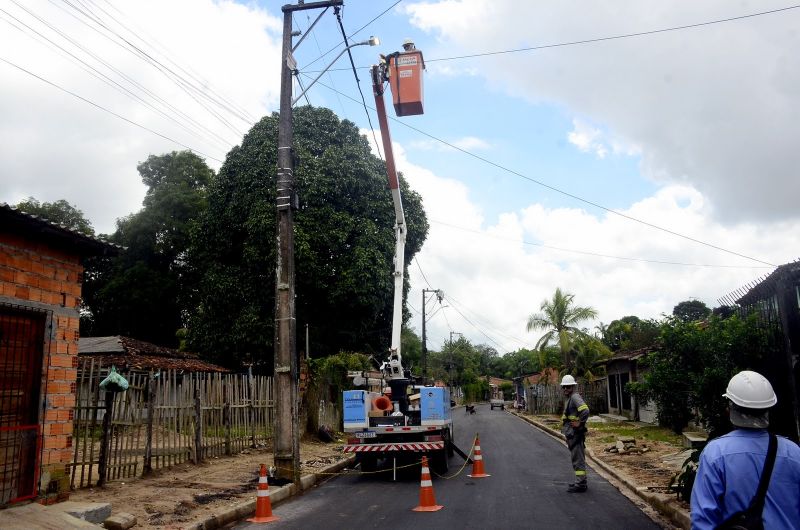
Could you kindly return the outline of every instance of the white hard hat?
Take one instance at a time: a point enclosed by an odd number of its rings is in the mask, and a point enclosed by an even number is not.
[[[769,381],[762,375],[753,371],[742,371],[737,374],[729,381],[726,391],[722,396],[728,398],[732,402],[741,407],[753,409],[764,409],[769,408],[777,403],[777,398]]]
[[[573,376],[571,375],[565,375],[562,379],[561,383],[559,384],[562,386],[573,386],[577,384]]]

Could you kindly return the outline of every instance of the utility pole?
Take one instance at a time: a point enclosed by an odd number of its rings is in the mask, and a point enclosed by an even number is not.
[[[435,293],[440,302],[443,298],[443,294],[441,290],[433,289],[423,289],[422,292],[422,370],[423,384],[427,383],[427,355],[426,332],[426,309],[427,293]]]
[[[294,187],[292,147],[292,75],[296,68],[296,63],[292,53],[292,16],[295,11],[323,8],[342,5],[343,0],[330,0],[305,3],[301,1],[296,5],[288,4],[281,7],[284,14],[281,60],[281,85],[278,145],[277,192],[276,196],[277,226],[276,304],[274,346],[274,390],[275,422],[273,440],[274,463],[279,477],[292,480],[296,485],[300,482],[299,437],[299,374],[296,344],[294,247],[293,230],[293,211],[299,206]]]
[[[449,358],[448,369],[450,392],[452,398],[453,394],[453,379],[452,375],[453,361],[453,336],[458,335],[459,337],[463,337],[463,334],[458,332],[450,331],[450,345]]]

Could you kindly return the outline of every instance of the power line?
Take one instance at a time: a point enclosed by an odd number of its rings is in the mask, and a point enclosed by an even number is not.
[[[744,15],[701,22],[652,30],[585,39],[504,50],[476,53],[457,56],[426,59],[426,63],[438,62],[507,54],[518,53],[546,49],[579,45],[644,36],[695,28],[740,20],[778,13],[800,8],[799,4],[776,9],[757,12]],[[306,73],[314,73],[312,70]]]
[[[174,143],[189,150],[209,159],[222,163],[223,161],[212,156],[206,154],[156,131],[127,118],[90,100],[79,95],[24,68],[0,56],[0,61],[4,62],[9,65],[49,85],[89,104],[114,116],[133,125]]]
[[[675,236],[730,254],[773,267],[777,265],[755,258],[682,234],[661,226],[630,216],[558,188],[497,163],[463,148],[459,147],[398,119],[388,116],[392,121],[465,154],[486,164],[534,183],[540,186],[565,196],[623,218]],[[359,102],[355,99],[342,92],[343,96],[353,101]],[[323,83],[318,83],[330,90],[334,90]]]
[[[431,62],[456,60],[479,57],[524,52],[552,48],[587,44],[650,35],[695,28],[745,19],[788,11],[789,10],[800,8],[800,4],[798,4],[772,10],[764,11],[738,16],[696,23],[653,30],[586,39],[550,44],[515,49],[487,52],[450,57],[431,59],[426,59],[426,62]]]
[[[211,131],[207,131],[216,137],[224,143],[217,143],[210,138],[201,136],[196,129],[192,129],[166,113],[102,72],[76,55],[10,13],[0,7],[0,12],[24,26],[28,31],[4,19],[8,23],[34,40],[38,39],[54,49],[92,76],[124,95],[137,101],[179,126],[197,138],[220,147],[227,148],[229,143]],[[17,6],[51,30],[116,74],[151,97],[158,102],[162,103],[168,110],[181,114],[179,110],[147,89],[101,58],[87,49],[34,13],[12,0]]]
[[[67,0],[61,0],[65,3],[93,22],[115,36],[126,45],[124,46],[96,28],[73,15],[74,18],[102,36],[119,46],[156,69],[213,116],[235,134],[242,137],[244,133],[236,128],[226,119],[213,109],[209,108],[205,103],[199,100],[195,93],[207,99],[207,95],[187,81],[181,76],[136,45],[105,24],[96,20],[93,16],[76,7]]]
[[[486,233],[479,230],[472,229],[455,225],[441,221],[429,220],[432,223],[449,227],[455,229],[478,234],[487,237],[504,241],[512,242],[554,250],[598,257],[629,261],[649,263],[669,265],[716,268],[745,268],[749,269],[762,268],[773,268],[766,266],[748,266],[705,264],[678,262],[640,258],[619,256],[565,248],[553,246],[516,239],[502,237]]]
[[[130,33],[138,38],[142,42],[148,45],[156,51],[159,51],[167,61],[189,77],[195,83],[212,94],[217,98],[219,107],[226,109],[245,123],[249,125],[255,122],[258,119],[252,115],[234,101],[219,92],[211,86],[209,82],[198,73],[186,69],[169,57],[171,52],[161,43],[154,37],[141,27],[134,24],[135,31],[96,4],[93,0],[89,0],[109,17]],[[103,1],[123,17],[128,16],[121,11],[108,0]],[[139,37],[139,34],[143,34],[149,38],[154,43],[150,43]]]
[[[381,154],[377,139],[375,134],[375,130],[371,122],[369,111],[368,111],[364,95],[360,85],[360,80],[358,77],[348,40],[342,21],[340,6],[335,6],[334,10],[338,23],[340,29],[343,36],[352,69],[361,98],[363,106],[376,146],[377,152]]]
[[[326,56],[337,49],[342,44],[346,42],[346,39],[352,37],[370,25],[378,19],[388,12],[401,2],[403,0],[397,0],[397,1],[372,19],[361,27],[345,38],[345,41],[340,42],[326,52],[322,54],[312,61],[305,66],[309,67]]]

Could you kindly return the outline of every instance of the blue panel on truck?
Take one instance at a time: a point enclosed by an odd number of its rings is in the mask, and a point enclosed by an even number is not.
[[[439,387],[424,387],[420,389],[420,399],[421,421],[432,420],[446,420],[450,418],[450,403],[449,392],[447,388]]]
[[[365,423],[367,420],[367,414],[365,404],[367,397],[367,392],[362,390],[346,390],[343,394],[343,421],[345,424],[350,423]]]

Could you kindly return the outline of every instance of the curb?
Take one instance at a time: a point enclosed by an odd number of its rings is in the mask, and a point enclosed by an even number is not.
[[[303,475],[300,480],[300,489],[294,484],[290,484],[274,489],[270,487],[270,501],[273,506],[328,479],[324,474],[337,472],[355,463],[355,456],[351,455],[343,460],[324,468],[317,473]],[[239,521],[255,513],[256,500],[254,499],[231,506],[220,513],[211,515],[204,520],[186,527],[189,530],[215,530],[231,523]]]
[[[646,502],[669,520],[684,529],[688,530],[692,527],[689,513],[669,499],[665,499],[638,486],[627,476],[595,457],[591,450],[586,451],[587,460],[591,461],[592,465],[600,468],[605,472],[612,476],[628,489]],[[565,438],[563,434],[537,421],[522,415],[516,414],[515,415],[553,437],[565,443]]]

